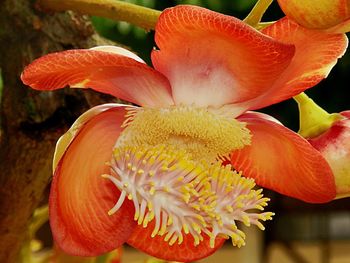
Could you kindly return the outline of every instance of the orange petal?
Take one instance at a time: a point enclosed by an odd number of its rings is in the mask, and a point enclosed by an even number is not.
[[[277,0],[281,8],[286,15],[304,27],[312,29],[328,29],[336,26],[340,24],[344,21],[350,18],[350,1],[346,0],[323,0],[315,2],[315,0]]]
[[[337,61],[337,59],[343,55],[347,47],[348,43],[346,36],[343,34],[327,34],[321,31],[309,30],[298,25],[287,18],[284,18],[263,30],[264,33],[276,39],[289,44],[294,44],[296,49],[294,58],[288,67],[274,84],[269,92],[257,100],[253,109],[261,108],[284,100],[296,95],[305,90],[315,85],[327,76]]]
[[[162,259],[170,261],[188,262],[192,262],[209,256],[212,254],[222,246],[226,239],[222,238],[216,238],[214,248],[210,248],[209,242],[210,240],[208,236],[203,236],[204,240],[198,245],[194,247],[194,240],[191,234],[184,235],[183,243],[180,245],[176,243],[171,246],[166,242],[164,240],[164,236],[160,236],[158,235],[153,238],[152,239],[151,234],[154,228],[154,221],[152,221],[145,229],[140,225],[136,227],[133,233],[128,240],[127,243],[132,246],[152,256]]]
[[[54,156],[53,161],[53,171],[55,171],[58,164],[60,160],[66,151],[68,147],[80,130],[90,119],[99,114],[110,109],[120,107],[132,107],[131,105],[127,105],[114,103],[109,103],[96,106],[83,113],[72,125],[68,131],[60,137],[56,144]]]
[[[177,6],[165,10],[161,15],[156,26],[155,40],[160,50],[153,51],[152,56],[154,67],[166,76],[171,84],[175,103],[192,104],[199,106],[221,106],[225,104],[242,102],[256,97],[264,93],[289,64],[294,53],[294,46],[280,43],[262,34],[234,17],[228,16],[195,6]]]
[[[23,82],[35,89],[44,90],[52,90],[62,88],[68,85],[75,88],[91,88],[99,92],[110,94],[121,99],[135,103],[139,105],[154,106],[161,106],[173,104],[169,82],[165,77],[145,64],[137,61],[127,56],[105,51],[91,50],[70,50],[61,52],[49,54],[36,60],[26,67],[21,77]]]
[[[236,170],[242,171],[245,176],[254,178],[258,185],[274,190],[282,194],[303,200],[303,201],[313,203],[321,203],[331,201],[335,196],[335,184],[332,172],[326,160],[302,137],[281,125],[263,118],[242,115],[238,120],[246,122],[252,134],[252,143],[241,150],[238,150],[231,153],[231,161]]]
[[[79,256],[95,256],[111,250],[123,244],[132,232],[135,225],[133,218],[134,214],[133,204],[126,201],[119,211],[111,216],[107,214],[117,201],[120,193],[110,181],[103,179],[101,175],[109,172],[109,168],[105,163],[110,160],[113,146],[120,133],[125,111],[121,106],[113,109],[105,111],[90,119],[80,130],[73,140],[59,163],[54,175],[50,195],[50,222],[54,240],[61,249],[67,253]]]

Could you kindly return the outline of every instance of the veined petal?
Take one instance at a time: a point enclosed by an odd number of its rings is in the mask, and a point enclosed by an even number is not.
[[[80,130],[84,125],[86,123],[92,118],[101,113],[110,109],[120,107],[126,107],[131,108],[134,106],[114,103],[108,103],[96,106],[83,113],[73,124],[67,132],[60,137],[56,144],[54,156],[53,161],[53,171],[55,171],[58,164],[68,147]]]
[[[313,203],[321,203],[331,201],[335,196],[335,184],[333,175],[329,165],[319,152],[312,147],[307,141],[297,134],[281,125],[266,119],[242,115],[239,120],[246,122],[252,134],[252,144],[240,150],[237,150],[231,153],[231,162],[237,171],[242,171],[245,176],[254,178],[258,185],[274,190],[282,194],[303,200],[303,201]]]
[[[338,25],[344,21],[350,19],[350,1],[346,0],[324,0],[316,2],[313,0],[277,0],[281,8],[286,15],[294,20],[304,27],[312,29],[328,29]],[[341,32],[347,32],[346,30]]]
[[[133,218],[134,214],[134,209],[131,203],[127,200],[116,214],[109,216],[108,212],[114,204],[120,193],[111,182],[103,179],[101,175],[109,172],[110,168],[105,163],[111,159],[113,146],[121,131],[121,125],[124,119],[125,110],[121,107],[115,108],[105,111],[91,118],[80,130],[68,148],[57,167],[52,183],[49,203],[50,207],[50,222],[54,240],[62,250],[70,254],[81,256],[94,256],[110,251],[124,243],[132,232],[135,225]]]
[[[154,228],[154,220],[147,226],[147,228],[143,228],[141,225],[136,227],[133,233],[128,240],[127,243],[132,246],[152,256],[166,260],[173,261],[188,262],[192,262],[209,256],[212,254],[222,246],[226,239],[222,238],[216,238],[215,243],[215,247],[213,248],[210,247],[210,239],[207,235],[203,241],[196,246],[194,244],[194,238],[190,235],[184,235],[183,241],[180,245],[176,243],[170,246],[168,242],[164,241],[164,237],[158,235],[151,239],[151,235]]]
[[[127,56],[111,52],[92,50],[68,50],[66,51],[49,54],[36,60],[26,67],[21,77],[23,82],[35,89],[42,90],[52,90],[62,88],[68,85],[75,88],[91,88],[99,92],[110,94],[121,99],[145,106],[164,106],[173,104],[169,82],[165,77],[145,64]]]
[[[343,55],[348,45],[348,40],[344,34],[328,34],[324,32],[313,30],[309,30],[298,25],[287,18],[283,18],[272,25],[263,30],[264,33],[276,39],[289,44],[294,44],[296,48],[295,55],[288,68],[284,71],[271,88],[269,92],[265,94],[259,99],[255,100],[255,104],[251,109],[261,108],[284,100],[296,95],[305,90],[315,85],[327,76],[337,61],[337,59]]]
[[[200,7],[180,5],[163,11],[156,26],[155,40],[160,50],[153,51],[152,60],[154,67],[168,78],[171,84],[175,104],[194,104],[198,106],[212,106],[216,107],[228,104],[242,102],[259,96],[266,91],[289,64],[294,53],[293,45],[280,43],[264,35],[235,18],[211,11]]]

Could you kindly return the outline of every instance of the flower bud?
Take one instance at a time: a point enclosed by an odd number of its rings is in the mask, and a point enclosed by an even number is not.
[[[346,111],[341,113],[342,119],[337,121],[326,131],[320,135],[316,137],[308,139],[308,140],[315,148],[321,152],[323,156],[328,162],[334,174],[337,194],[337,198],[340,198],[350,196],[350,111]]]
[[[321,0],[317,1],[311,0],[277,0],[281,8],[286,15],[304,27],[311,29],[326,30],[329,32],[338,33],[344,33],[350,31],[350,0]]]

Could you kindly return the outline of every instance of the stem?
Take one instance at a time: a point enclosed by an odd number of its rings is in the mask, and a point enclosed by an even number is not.
[[[112,19],[118,21],[125,21],[140,27],[146,30],[154,29],[156,23],[161,12],[153,9],[144,7],[129,3],[116,0],[38,0],[38,5],[43,9],[54,11],[65,11],[70,10],[84,14],[98,16],[107,18]]]
[[[335,113],[331,114],[326,111],[318,105],[310,98],[304,93],[302,93],[294,97],[294,99],[298,104],[300,120],[300,127],[298,133],[305,138],[312,138],[317,136],[321,134],[330,128],[333,124],[335,122],[341,119],[343,117],[339,113]]]
[[[33,256],[32,253],[32,242],[34,242],[35,235],[41,226],[47,222],[49,218],[48,207],[48,205],[35,209],[34,214],[32,220],[28,228],[28,232],[24,243],[21,250],[21,262],[24,263],[30,263],[34,262]]]
[[[41,226],[47,222],[49,218],[48,206],[47,205],[36,209],[34,213],[32,221],[29,228],[29,233],[31,237],[32,238],[33,238],[35,234]]]
[[[256,25],[255,28],[260,31],[265,28],[275,23],[275,21],[270,21],[272,22],[261,22]]]
[[[254,27],[258,25],[262,18],[262,17],[266,11],[273,1],[274,0],[258,0],[257,2],[251,11],[248,15],[244,20],[244,22]]]

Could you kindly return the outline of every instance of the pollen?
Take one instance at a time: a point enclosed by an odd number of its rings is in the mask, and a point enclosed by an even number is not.
[[[183,148],[196,159],[214,160],[219,156],[226,156],[232,151],[243,147],[250,144],[251,138],[250,131],[246,128],[246,124],[228,116],[222,113],[218,110],[215,111],[208,108],[198,108],[190,106],[170,106],[172,107],[158,109],[154,108],[130,108],[126,115],[126,120],[124,124],[125,129],[119,140],[119,145],[126,144],[131,145],[148,145],[171,144]]]
[[[170,145],[161,144],[156,146],[133,146],[115,147],[112,160],[109,164],[111,173],[101,176],[111,181],[121,192],[116,204],[107,213],[111,215],[118,211],[127,198],[134,204],[135,210],[134,221],[146,228],[150,222],[154,220],[154,226],[151,237],[160,236],[170,245],[182,243],[186,235],[192,235],[195,247],[206,239],[210,239],[210,246],[214,248],[216,237],[231,237],[233,245],[240,247],[245,244],[245,234],[238,229],[237,222],[239,221],[248,226],[255,225],[263,230],[264,228],[261,222],[272,218],[273,212],[262,212],[270,199],[263,197],[261,190],[254,190],[255,184],[253,179],[244,178],[229,165],[224,167],[219,164],[207,163],[203,161],[194,161],[186,151]]]

